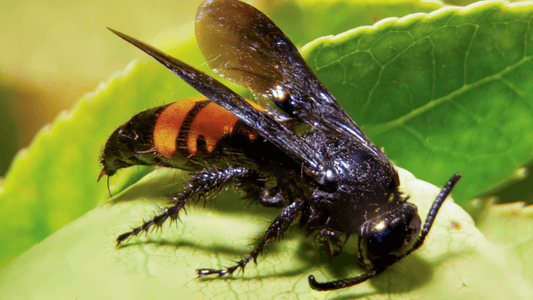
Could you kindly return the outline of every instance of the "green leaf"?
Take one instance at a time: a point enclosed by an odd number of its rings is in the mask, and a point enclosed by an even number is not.
[[[531,26],[533,7],[532,3],[507,4],[503,2],[480,2],[465,8],[455,7],[443,8],[428,15],[416,14],[400,19],[386,19],[372,27],[361,27],[338,36],[319,39],[305,47],[303,53],[317,75],[375,144],[384,147],[389,158],[429,182],[442,182],[456,172],[460,172],[465,180],[454,191],[459,204],[471,211],[468,199],[488,192],[516,178],[516,170],[532,161],[533,155],[531,148],[533,144],[533,48]]]
[[[147,57],[142,63],[131,64],[125,71],[119,73],[92,93],[83,97],[74,109],[59,116],[53,125],[43,128],[28,148],[20,152],[14,160],[5,180],[0,182],[0,218],[2,249],[0,253],[0,270],[11,260],[58,229],[90,210],[98,203],[107,199],[106,184],[95,182],[100,170],[98,162],[101,148],[110,134],[137,113],[145,109],[198,95],[195,91],[159,64]],[[394,2],[388,10],[386,5],[371,2],[343,1],[321,2],[305,2],[305,9],[291,2],[283,2],[278,9],[270,14],[275,22],[287,20],[285,13],[291,12],[300,17],[292,22],[301,21],[305,26],[295,27],[290,23],[282,27],[289,30],[293,40],[300,44],[325,34],[337,33],[341,30],[353,26],[345,22],[350,15],[357,26],[360,19],[369,20],[376,10],[390,11],[384,15],[391,15],[392,8],[402,14],[417,11],[429,11],[439,5],[409,0]],[[211,74],[192,36],[183,36],[183,32],[195,32],[190,25],[163,35],[159,39],[163,44],[155,43],[154,46],[170,49],[169,53]],[[133,183],[149,171],[139,167],[122,172],[111,179],[111,191],[116,193]],[[328,20],[328,27],[312,20]],[[351,9],[334,10],[344,3]],[[353,18],[353,11],[358,11],[358,18]],[[117,38],[117,45],[124,42]],[[134,33],[128,33],[142,39]],[[119,186],[114,185],[118,180]]]
[[[45,127],[37,136],[28,149],[20,152],[17,156],[0,190],[0,202],[2,206],[0,217],[2,228],[0,232],[0,240],[4,241],[0,253],[0,267],[33,245],[94,207],[106,197],[106,184],[96,182],[100,169],[98,162],[101,149],[107,138],[115,129],[139,111],[164,103],[174,101],[197,94],[194,90],[157,64],[151,62],[133,64],[123,73],[119,73],[106,84],[99,87],[98,91],[86,95],[79,103],[73,111],[60,115],[52,127]],[[183,44],[175,54],[188,57],[191,63],[199,65],[204,61],[194,40],[190,39]],[[139,168],[132,168],[131,172],[135,173]]]
[[[236,298],[273,299],[284,298],[314,299],[319,298],[355,298],[372,295],[376,299],[390,299],[391,296],[427,299],[440,297],[444,294],[454,299],[526,299],[531,289],[518,280],[520,272],[517,263],[485,239],[467,213],[449,199],[445,202],[423,247],[369,281],[355,287],[333,292],[319,292],[311,290],[307,282],[307,276],[312,273],[320,280],[333,280],[357,275],[365,272],[356,266],[353,255],[343,254],[329,262],[321,260],[312,237],[307,238],[297,229],[289,231],[281,241],[273,244],[260,256],[257,267],[250,263],[244,274],[236,274],[230,279],[195,279],[195,268],[215,268],[231,264],[231,260],[242,259],[251,249],[250,244],[260,236],[280,210],[244,204],[234,192],[227,192],[218,197],[214,204],[209,201],[203,210],[203,203],[188,209],[176,226],[164,227],[162,234],[151,234],[147,237],[133,238],[122,247],[115,249],[115,237],[158,209],[152,203],[166,201],[164,195],[179,187],[175,179],[184,176],[178,171],[161,169],[150,174],[117,196],[112,203],[101,205],[57,232],[12,262],[0,275],[0,298],[91,299],[106,298],[113,294],[113,299]],[[423,220],[439,191],[437,187],[416,179],[407,171],[399,169],[403,191],[411,195],[411,201],[417,205]]]
[[[509,255],[514,257],[515,261],[518,265],[514,266],[522,270],[522,277],[529,283],[533,282],[533,246],[533,205],[525,207],[523,202],[517,202],[508,204],[492,205],[485,210],[483,215],[477,219],[476,224],[480,231],[485,235],[487,239],[502,248]]]
[[[147,59],[145,63],[132,64],[126,72],[118,75],[97,91],[84,97],[73,111],[60,116],[53,126],[42,130],[28,150],[20,153],[0,190],[0,218],[2,249],[0,253],[0,292],[4,298],[47,291],[51,299],[59,293],[50,290],[61,286],[69,298],[84,293],[101,299],[111,294],[147,298],[172,292],[172,296],[192,292],[194,296],[247,294],[251,297],[280,290],[280,297],[309,291],[305,277],[313,272],[320,281],[341,278],[361,273],[344,254],[331,264],[320,262],[311,239],[301,239],[299,233],[289,233],[283,242],[270,248],[259,268],[249,267],[244,277],[206,282],[194,279],[194,268],[227,265],[226,258],[240,259],[250,248],[244,246],[258,236],[275,216],[275,211],[262,208],[238,209],[238,218],[226,212],[236,201],[219,199],[213,211],[197,210],[187,220],[189,232],[167,230],[153,242],[141,243],[118,250],[113,249],[113,239],[152,209],[157,184],[148,179],[161,180],[160,171],[137,182],[148,170],[131,169],[111,178],[111,189],[115,194],[122,190],[123,203],[101,205],[32,249],[4,269],[11,259],[107,198],[106,184],[94,182],[99,172],[98,156],[102,146],[111,132],[141,110],[196,95],[194,91],[158,64]],[[317,74],[339,99],[341,103],[376,144],[385,148],[389,158],[431,182],[442,184],[457,170],[465,176],[453,193],[464,200],[512,180],[515,168],[531,160],[531,114],[529,50],[529,23],[531,7],[492,3],[461,9],[449,8],[427,15],[415,15],[401,20],[380,22],[374,29],[365,28],[315,42],[306,48],[306,56]],[[518,262],[468,230],[468,242],[452,243],[452,237],[427,253],[447,249],[454,253],[421,263],[425,247],[364,285],[330,295],[394,294],[426,297],[451,293],[459,298],[508,297],[527,298],[529,291],[520,281],[513,286],[506,276],[521,278],[522,274],[515,269]],[[335,33],[350,16],[363,11],[361,19],[374,20],[376,6],[386,12],[382,16],[428,10],[433,5],[410,1],[387,5],[361,4],[362,9],[346,1],[348,9],[333,9],[343,0],[307,7],[297,14],[305,26],[292,28],[270,14],[276,23],[301,45],[309,36]],[[191,37],[170,53],[205,71],[207,67]],[[457,88],[457,61],[464,40],[469,44],[464,61],[467,71],[464,87]],[[471,224],[458,216],[444,234],[452,235],[457,225]],[[227,217],[231,234],[228,241],[225,229],[215,230]],[[492,281],[505,283],[500,291],[489,290]],[[380,62],[384,67],[375,77],[372,62]],[[410,94],[420,96],[407,106],[402,106]],[[436,76],[424,69],[431,65],[439,66]],[[427,78],[435,78],[436,84],[425,90]],[[306,298],[322,298],[324,293],[311,292]],[[480,241],[471,251],[462,252],[474,241]],[[185,291],[175,287],[186,278]],[[476,33],[468,40],[467,32],[471,26]],[[446,38],[450,27],[457,38]],[[436,101],[433,105],[428,101],[427,91]],[[441,43],[431,49],[426,41]],[[372,44],[364,51],[356,47],[366,44]],[[357,56],[369,52],[375,57]],[[419,207],[423,216],[428,208]],[[441,230],[435,227],[430,236]]]
[[[268,6],[261,10],[274,20],[276,25],[288,36],[295,45],[302,46],[315,39],[325,36],[339,34],[357,27],[367,25],[371,25],[380,20],[391,17],[402,17],[413,13],[422,12],[428,13],[442,7],[442,3],[426,1],[409,0],[391,1],[374,1],[370,0],[362,1],[344,1],[332,0],[328,1],[320,0],[311,0],[307,1],[284,1],[274,6]]]

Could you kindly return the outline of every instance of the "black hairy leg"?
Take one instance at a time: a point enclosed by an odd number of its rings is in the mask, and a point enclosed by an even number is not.
[[[190,175],[193,179],[189,181],[183,191],[171,198],[171,205],[163,209],[151,219],[143,222],[141,226],[134,228],[130,231],[122,234],[117,237],[117,246],[122,242],[133,235],[136,236],[140,233],[147,232],[153,225],[157,229],[161,229],[164,222],[170,218],[171,222],[175,222],[179,217],[179,213],[188,201],[195,197],[197,202],[208,197],[214,197],[232,182],[238,185],[250,184],[251,185],[257,184],[261,185],[264,181],[257,172],[248,168],[240,167],[232,167],[230,166],[225,169],[220,170],[216,167],[212,167],[198,171]]]
[[[224,268],[223,270],[209,269],[197,269],[198,278],[208,275],[216,274],[220,277],[229,274],[233,274],[237,269],[241,269],[243,273],[246,265],[252,260],[257,264],[257,257],[262,251],[265,246],[272,240],[277,241],[289,227],[299,215],[304,205],[304,200],[297,199],[291,204],[285,207],[275,220],[271,224],[264,234],[260,242],[253,250],[250,254],[243,259],[239,261],[233,266]]]

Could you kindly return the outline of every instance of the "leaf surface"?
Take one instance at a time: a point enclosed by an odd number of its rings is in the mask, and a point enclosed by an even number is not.
[[[239,259],[251,249],[245,245],[254,241],[275,216],[275,212],[263,209],[237,210],[237,217],[222,211],[199,210],[186,222],[192,224],[187,234],[179,228],[177,236],[167,229],[161,237],[164,241],[135,244],[117,251],[113,246],[114,237],[128,228],[133,219],[141,219],[154,208],[150,203],[162,198],[155,192],[162,185],[141,177],[151,170],[132,168],[111,179],[111,191],[140,201],[125,201],[115,205],[98,207],[34,248],[4,269],[8,261],[107,198],[105,183],[95,183],[99,170],[97,162],[101,147],[111,132],[135,114],[148,108],[196,95],[194,91],[154,61],[135,64],[94,93],[84,97],[73,111],[60,116],[53,126],[43,129],[29,149],[20,153],[0,191],[0,210],[2,250],[0,254],[0,287],[7,299],[21,291],[27,291],[28,298],[41,290],[54,298],[63,297],[50,289],[63,286],[68,298],[78,294],[101,298],[118,291],[126,298],[178,295],[182,292],[202,297],[247,295],[254,299],[266,294],[269,298],[297,294],[302,298],[377,295],[395,295],[427,298],[450,292],[450,286],[457,287],[451,294],[461,298],[505,297],[528,298],[532,293],[519,282],[514,286],[505,278],[522,278],[522,272],[516,269],[518,259],[489,244],[474,231],[468,231],[467,241],[477,241],[488,253],[466,242],[457,245],[448,240],[427,251],[438,255],[421,264],[415,253],[386,273],[360,287],[329,294],[310,292],[306,279],[311,272],[321,281],[357,275],[363,272],[342,258],[329,264],[318,259],[312,240],[302,240],[297,233],[288,234],[284,242],[271,248],[269,254],[257,269],[250,266],[244,276],[227,281],[216,280],[205,283],[194,279],[194,268],[227,265],[226,258]],[[417,15],[399,20],[382,22],[371,29],[365,28],[318,41],[305,48],[306,57],[317,74],[339,99],[341,103],[376,144],[384,147],[389,158],[432,182],[442,184],[456,171],[460,171],[464,177],[453,194],[462,201],[513,179],[514,169],[531,160],[531,118],[529,36],[530,4],[512,5],[493,3],[461,9],[450,7],[427,16]],[[189,39],[170,53],[203,70],[207,69],[193,40]],[[470,60],[454,61],[461,53],[461,43],[471,44],[464,53]],[[456,224],[470,224],[466,217],[461,215],[447,226],[453,229]],[[379,74],[373,77],[373,61],[383,65]],[[490,282],[504,282],[503,289],[492,291]],[[502,133],[509,134],[491,144],[491,137]],[[438,250],[452,251],[453,262]],[[456,74],[463,74],[463,86],[458,87]],[[462,61],[466,72],[455,72]],[[227,239],[227,231],[217,227],[227,227],[233,234]],[[471,26],[476,34],[469,38],[468,31]],[[447,268],[435,270],[440,261]],[[376,57],[356,56],[369,52]],[[227,218],[232,224],[218,225]],[[367,45],[367,50],[358,50],[359,45]],[[331,17],[328,22],[334,24],[338,18]],[[418,206],[424,217],[427,209]],[[232,200],[221,204],[242,203]],[[97,284],[99,288],[93,288],[88,282]]]
[[[517,202],[506,204],[492,205],[488,207],[476,222],[477,226],[487,239],[500,247],[507,253],[515,258],[518,264],[516,267],[522,270],[522,278],[530,283],[533,282],[533,256],[530,254],[533,253],[533,205],[525,206],[523,202]]]
[[[101,168],[97,162],[105,141],[114,130],[142,110],[198,95],[195,91],[159,64],[147,57],[142,63],[134,63],[82,98],[73,110],[60,114],[52,125],[47,126],[39,132],[29,147],[18,153],[5,179],[0,181],[0,218],[2,249],[0,253],[0,270],[11,260],[58,229],[80,216],[108,198],[105,182],[95,182]],[[283,2],[269,14],[277,22],[287,20],[286,13],[298,15],[299,19],[284,25],[293,40],[300,45],[325,34],[338,33],[347,28],[359,25],[360,20],[370,20],[373,13],[388,6],[374,2],[344,1],[320,2],[307,2],[304,8],[292,2]],[[158,38],[155,46],[170,49],[169,53],[211,74],[193,38],[194,27],[190,24]],[[112,192],[116,194],[152,170],[144,167],[136,167],[121,172],[110,180]],[[410,0],[391,3],[395,11],[404,15],[416,11],[430,11],[440,5]],[[353,26],[345,22],[358,10],[358,15]],[[328,21],[328,26],[311,21],[319,17]],[[340,5],[350,9],[334,10]],[[127,32],[141,39],[149,38]],[[117,46],[125,42],[117,38]],[[301,20],[303,25],[293,25]],[[189,13],[194,16],[195,11]]]
[[[533,35],[531,28],[533,5],[529,3],[480,2],[467,7],[447,7],[428,14],[415,14],[399,19],[387,19],[371,27],[361,27],[337,36],[318,39],[304,48],[305,57],[318,76],[375,144],[384,148],[388,158],[429,182],[442,182],[456,172],[463,174],[464,181],[454,192],[457,202],[468,210],[473,209],[466,200],[485,193],[516,179],[517,169],[531,162],[533,139]]]
[[[240,202],[236,193],[227,192],[218,197],[214,203],[208,202],[204,210],[202,204],[188,209],[177,226],[164,227],[161,233],[130,239],[123,247],[115,248],[115,236],[134,226],[157,209],[153,204],[165,199],[164,195],[179,187],[178,179],[185,175],[178,171],[162,169],[151,173],[116,197],[113,202],[101,205],[55,233],[12,262],[0,275],[0,298],[92,299],[105,298],[112,294],[114,299],[173,299],[177,298],[274,299],[298,298],[303,299],[325,298],[329,299],[369,297],[373,299],[408,298],[438,298],[445,294],[449,297],[459,299],[526,299],[532,288],[517,283],[516,278],[521,278],[516,261],[487,241],[475,227],[469,215],[449,199],[445,202],[423,247],[389,268],[382,274],[358,286],[333,292],[319,292],[311,290],[307,282],[307,276],[312,273],[319,280],[333,280],[357,275],[365,272],[356,266],[353,256],[344,253],[329,262],[318,255],[312,236],[307,238],[297,229],[290,230],[280,242],[272,244],[259,258],[257,267],[250,263],[244,274],[236,274],[230,279],[195,279],[195,268],[215,268],[226,266],[243,257],[251,250],[250,244],[260,236],[280,210]],[[407,171],[399,169],[403,191],[410,194],[412,202],[416,204],[423,219],[439,191],[437,187],[416,179]]]

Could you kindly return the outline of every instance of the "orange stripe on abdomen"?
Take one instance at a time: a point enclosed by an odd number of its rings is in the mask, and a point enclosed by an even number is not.
[[[188,136],[187,143],[187,148],[192,155],[196,154],[199,136],[203,136],[205,143],[206,149],[210,154],[215,148],[217,143],[224,137],[232,134],[234,127],[238,120],[238,118],[215,103],[211,102],[200,111],[193,120]]]
[[[176,102],[167,107],[159,116],[156,121],[154,128],[154,136],[153,141],[158,153],[169,158],[176,152],[176,141],[179,133],[184,121],[198,101],[205,101],[205,99],[188,99],[182,101]]]
[[[231,113],[213,102],[205,103],[207,104],[197,102],[209,101],[205,99],[187,99],[172,104],[161,113],[156,122],[154,130],[154,144],[157,150],[160,154],[170,158],[174,155],[178,147],[186,151],[187,156],[193,156],[197,154],[198,150],[198,141],[201,137],[205,142],[205,149],[209,154],[214,151],[217,144],[221,139],[234,133],[235,126],[239,119]],[[255,109],[262,110],[261,106],[253,102],[247,100]],[[248,139],[256,139],[256,133],[254,134],[250,133]]]

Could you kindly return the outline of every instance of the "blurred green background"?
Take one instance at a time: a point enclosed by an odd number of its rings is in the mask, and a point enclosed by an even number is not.
[[[158,36],[171,30],[176,30],[180,25],[192,22],[200,0],[178,1],[165,0],[156,2],[119,0],[115,1],[56,1],[52,0],[38,1],[7,1],[0,1],[0,177],[5,174],[13,157],[18,150],[29,145],[33,137],[44,125],[52,122],[60,111],[71,109],[82,95],[95,89],[99,83],[105,81],[115,72],[123,69],[132,59],[147,59],[142,53],[117,39],[106,27],[111,27],[141,37],[157,40]],[[180,39],[180,32],[176,32],[176,39]],[[192,32],[185,32],[183,36],[189,36]]]
[[[110,27],[132,35],[150,43],[157,44],[157,40],[172,33],[177,41],[192,34],[193,27],[181,27],[194,21],[196,9],[202,0],[169,1],[165,0],[156,2],[119,0],[115,1],[15,1],[5,0],[0,3],[0,176],[5,176],[14,155],[21,149],[28,146],[39,129],[53,121],[60,111],[70,109],[82,95],[95,89],[99,83],[105,81],[115,72],[123,69],[132,59],[147,60],[146,56],[135,48],[118,40],[114,35],[107,31],[106,27]],[[523,181],[514,184],[497,193],[500,198],[518,200],[533,203],[533,181],[530,176]],[[259,7],[275,9],[277,1],[251,1]],[[380,19],[378,18],[364,22],[370,25]]]

